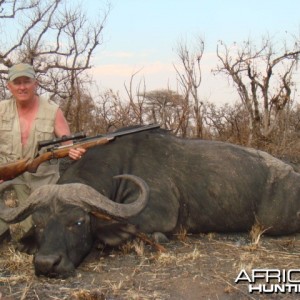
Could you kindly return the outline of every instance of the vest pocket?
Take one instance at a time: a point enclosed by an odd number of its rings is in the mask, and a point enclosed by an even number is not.
[[[46,140],[54,138],[54,126],[52,121],[46,120],[37,119],[36,122],[36,137],[38,141]]]
[[[0,118],[0,130],[3,131],[11,131],[13,126],[13,118],[8,116],[2,115]]]
[[[12,154],[13,146],[13,135],[12,131],[13,125],[13,118],[5,116],[1,116],[0,119],[0,150],[1,156],[9,156]]]

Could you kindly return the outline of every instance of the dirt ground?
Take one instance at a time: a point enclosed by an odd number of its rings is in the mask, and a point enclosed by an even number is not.
[[[135,299],[182,299],[186,300],[203,299],[295,299],[300,298],[300,293],[263,295],[256,292],[250,294],[246,283],[235,284],[235,280],[242,269],[249,271],[256,268],[289,269],[300,269],[300,240],[293,236],[281,238],[272,238],[263,236],[256,244],[251,243],[247,235],[200,234],[202,235],[186,236],[183,240],[176,239],[165,245],[167,252],[159,253],[152,247],[139,240],[127,244],[118,249],[107,251],[94,249],[77,270],[76,276],[66,279],[52,279],[35,276],[32,263],[32,256],[20,253],[14,250],[12,243],[5,243],[0,246],[1,255],[0,260],[0,300],[25,299],[39,299],[106,300]]]

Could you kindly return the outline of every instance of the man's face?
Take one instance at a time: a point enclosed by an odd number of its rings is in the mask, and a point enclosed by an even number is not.
[[[36,93],[37,84],[36,80],[25,76],[24,76],[16,78],[13,81],[9,81],[7,85],[10,91],[14,97],[18,102],[27,102],[34,99],[34,97]]]

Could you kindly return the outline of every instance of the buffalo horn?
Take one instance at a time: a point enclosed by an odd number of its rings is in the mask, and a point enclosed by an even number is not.
[[[115,176],[116,179],[121,178],[130,180],[137,184],[140,189],[140,194],[136,201],[129,203],[123,204],[114,202],[103,195],[91,187],[86,185],[80,184],[76,184],[61,185],[59,191],[58,198],[65,203],[79,206],[88,211],[98,211],[114,217],[127,218],[134,216],[141,212],[147,204],[149,196],[149,188],[147,184],[139,177],[133,175],[123,174],[124,175]]]
[[[31,194],[23,205],[13,208],[7,207],[3,205],[0,205],[0,219],[1,219],[8,223],[17,223],[23,220],[31,214],[36,208],[47,205],[57,199],[67,204],[76,205],[88,211],[99,211],[115,217],[128,218],[138,214],[146,206],[149,196],[149,187],[142,179],[136,176],[124,174],[124,175],[115,176],[114,178],[122,178],[131,180],[138,185],[141,191],[137,200],[131,203],[125,204],[116,203],[103,195],[91,187],[87,185],[79,183],[74,183],[59,185],[45,185],[38,188]]]

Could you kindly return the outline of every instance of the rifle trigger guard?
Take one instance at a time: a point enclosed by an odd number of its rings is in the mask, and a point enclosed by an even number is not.
[[[57,159],[54,154],[54,150],[55,149],[51,148],[52,157],[50,158],[49,163],[52,165],[54,165],[58,163],[58,159]]]

